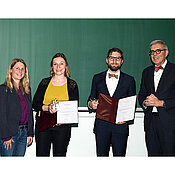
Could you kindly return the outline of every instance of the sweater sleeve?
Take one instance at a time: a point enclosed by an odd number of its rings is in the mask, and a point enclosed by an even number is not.
[[[43,79],[39,84],[33,99],[33,103],[32,106],[35,111],[42,111],[43,102],[45,91],[47,87],[48,83],[48,81],[45,81],[49,79]]]

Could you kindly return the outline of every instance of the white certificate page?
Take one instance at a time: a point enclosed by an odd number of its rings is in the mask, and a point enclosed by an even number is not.
[[[78,101],[59,101],[59,103],[57,111],[57,123],[60,124],[65,124],[78,123]]]
[[[134,96],[128,97],[121,99],[119,99],[118,108],[117,110],[116,123],[126,121],[133,120],[135,115],[136,95]]]

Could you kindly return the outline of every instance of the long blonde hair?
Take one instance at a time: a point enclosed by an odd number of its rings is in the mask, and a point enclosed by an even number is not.
[[[11,92],[13,88],[13,85],[17,91],[15,84],[13,83],[12,74],[12,70],[14,66],[17,62],[20,62],[24,64],[25,68],[25,73],[24,77],[20,80],[20,87],[23,94],[24,96],[24,93],[29,94],[30,92],[29,83],[28,70],[26,64],[23,59],[15,58],[15,60],[14,58],[8,68],[6,75],[6,82],[5,80],[6,88],[6,92],[8,88]]]

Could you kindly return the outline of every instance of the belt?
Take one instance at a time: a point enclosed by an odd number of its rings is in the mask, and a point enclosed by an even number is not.
[[[157,112],[152,112],[152,116],[159,116],[159,113]]]
[[[28,125],[19,125],[19,128],[22,129],[28,128]]]

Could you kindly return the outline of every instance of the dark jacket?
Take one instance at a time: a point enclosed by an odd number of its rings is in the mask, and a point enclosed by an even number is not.
[[[173,64],[169,62],[167,62],[167,63],[164,70],[158,85],[157,90],[155,93],[154,80],[154,65],[150,66],[143,70],[142,77],[138,98],[140,106],[143,108],[145,116],[144,119],[144,128],[146,132],[149,128],[151,124],[151,120],[152,116],[151,114],[153,107],[147,107],[146,110],[143,106],[143,103],[147,96],[151,95],[149,94],[153,94],[160,100],[164,100],[166,107],[157,107],[158,112],[159,114],[160,120],[163,124],[164,128],[169,129],[175,129],[175,64]]]
[[[120,71],[120,76],[119,80],[118,85],[112,97],[120,99],[123,98],[131,96],[136,95],[136,86],[135,81],[133,77],[125,73],[121,72]],[[106,84],[106,75],[107,71],[94,75],[92,82],[91,92],[89,97],[88,100],[88,101],[92,98],[98,99],[100,93],[111,96],[110,95]],[[89,112],[96,112],[93,110],[89,109]]]
[[[1,139],[9,137],[16,135],[18,131],[19,123],[21,115],[21,105],[16,91],[14,87],[12,90],[12,93],[8,88],[6,93],[6,86],[7,85],[3,84],[1,85],[0,86],[0,137]],[[32,106],[31,97],[31,93],[29,94],[25,94],[25,95],[28,105],[30,113],[28,123],[28,136],[33,135],[34,135],[33,126],[34,125],[33,118]]]
[[[39,119],[38,115],[39,111],[42,111],[43,102],[44,98],[45,92],[51,80],[51,77],[47,78],[42,79],[42,80],[39,85],[33,99],[33,107],[36,112],[37,112],[36,116],[36,120],[37,124],[36,122],[37,127],[39,127]],[[69,98],[70,102],[72,100],[78,100],[79,102],[79,93],[77,83],[73,80],[69,78],[67,78],[67,86]]]
[[[136,95],[136,86],[134,78],[126,73],[120,72],[120,76],[118,84],[116,89],[112,97],[120,99],[123,98],[131,96]],[[89,98],[88,97],[88,101],[92,98],[98,99],[100,93],[111,96],[110,95],[106,84],[106,77],[107,71],[97,74],[93,76],[91,91]],[[129,134],[128,124],[134,123],[133,122],[132,120],[131,122],[127,122],[127,123],[123,125],[119,125],[113,124],[113,127],[120,127],[121,132]],[[100,126],[101,124],[100,122],[99,124],[99,119],[96,118],[94,126],[94,133],[96,133],[96,128]],[[89,108],[89,112],[95,112],[95,110]],[[107,123],[105,125],[109,122],[103,121],[103,123]],[[110,128],[111,126],[111,124],[107,124],[109,125]],[[127,129],[124,128],[128,127],[127,128]],[[124,129],[121,128],[123,127]]]

